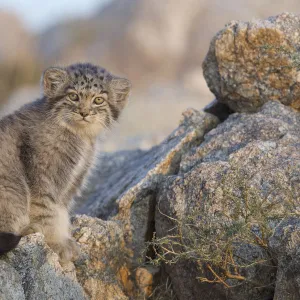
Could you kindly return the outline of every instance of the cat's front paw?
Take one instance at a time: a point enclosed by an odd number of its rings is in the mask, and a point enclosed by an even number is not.
[[[50,244],[49,245],[55,253],[56,252],[59,256],[60,262],[62,263],[66,263],[70,261],[75,261],[79,256],[80,252],[80,248],[76,241],[70,238],[69,238],[63,243],[59,243],[61,244],[56,243]]]

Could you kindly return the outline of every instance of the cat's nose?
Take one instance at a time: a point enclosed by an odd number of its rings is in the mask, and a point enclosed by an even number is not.
[[[80,114],[83,118],[88,116],[90,114],[88,112],[82,111],[81,110]]]

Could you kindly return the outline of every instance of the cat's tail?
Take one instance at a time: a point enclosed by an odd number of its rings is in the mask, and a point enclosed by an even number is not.
[[[5,232],[0,232],[0,255],[4,254],[10,251],[15,248],[18,244],[22,236],[11,233]]]
[[[6,193],[1,193],[0,198],[0,255],[4,254],[14,249],[18,245],[20,240],[23,235],[23,229],[29,225],[28,204],[27,200],[26,195],[17,194],[9,193],[6,190]]]

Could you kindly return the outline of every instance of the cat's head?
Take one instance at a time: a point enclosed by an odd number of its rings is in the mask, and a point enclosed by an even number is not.
[[[51,112],[56,115],[56,120],[59,120],[72,129],[98,134],[103,128],[108,128],[113,122],[117,120],[127,101],[131,86],[130,81],[124,78],[114,76],[102,68],[91,64],[76,64],[64,68],[56,67],[50,67],[43,73],[42,80],[43,93],[47,100],[51,105]]]

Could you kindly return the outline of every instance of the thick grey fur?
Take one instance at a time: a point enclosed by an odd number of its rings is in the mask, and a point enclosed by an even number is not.
[[[126,79],[115,77],[104,69],[90,64],[76,64],[68,67],[60,68],[52,67],[46,70],[42,77],[43,96],[12,114],[3,118],[0,123],[0,252],[7,252],[16,246],[20,236],[35,232],[42,232],[45,236],[47,242],[60,256],[61,260],[71,260],[77,253],[76,245],[70,237],[69,228],[69,213],[73,196],[81,185],[93,161],[97,136],[117,119],[127,100],[130,88],[130,82]],[[93,102],[98,98],[98,103]]]

